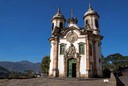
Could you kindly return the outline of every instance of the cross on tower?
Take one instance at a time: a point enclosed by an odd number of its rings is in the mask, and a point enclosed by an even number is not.
[[[71,14],[72,19],[74,15],[74,10],[72,8],[70,12]]]
[[[89,8],[91,8],[91,6],[92,0],[89,0]]]

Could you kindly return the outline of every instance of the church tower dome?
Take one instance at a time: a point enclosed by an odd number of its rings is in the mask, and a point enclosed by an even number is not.
[[[58,9],[57,13],[53,16],[52,21],[52,31],[55,31],[56,28],[60,29],[59,30],[60,33],[61,31],[65,26],[65,24],[66,20],[64,16],[61,12],[60,7],[58,7]]]
[[[95,11],[93,9],[90,3],[89,4],[89,8],[87,12],[85,12],[83,19],[84,19],[85,25],[84,26],[90,25],[89,26],[91,30],[92,30],[94,34],[99,34],[100,30],[99,32],[99,17],[100,17],[98,13]]]
[[[66,20],[64,16],[61,12],[60,7],[58,7],[58,9],[57,13],[53,16],[52,20],[57,19],[61,19]]]
[[[93,9],[91,5],[92,4],[89,4],[89,8],[87,12],[84,14],[84,18],[90,15],[97,15],[99,18],[99,14],[95,11]]]

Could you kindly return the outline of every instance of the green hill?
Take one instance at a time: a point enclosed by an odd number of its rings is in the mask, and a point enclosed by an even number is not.
[[[5,68],[0,66],[0,79],[7,78],[9,76],[10,72],[10,71]]]

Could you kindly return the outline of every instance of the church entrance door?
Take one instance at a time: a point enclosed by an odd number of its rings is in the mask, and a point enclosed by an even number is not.
[[[68,62],[67,66],[68,65],[67,69],[68,67],[67,72],[67,76],[70,77],[76,77],[76,59],[69,59]]]

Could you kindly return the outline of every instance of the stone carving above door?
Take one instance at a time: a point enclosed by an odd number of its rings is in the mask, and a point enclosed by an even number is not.
[[[65,64],[64,69],[64,73],[66,78],[68,75],[68,68],[67,70],[68,67],[67,65],[68,63],[67,64],[68,60],[72,59],[76,59],[76,77],[80,77],[80,58],[81,60],[80,56],[81,57],[79,53],[76,53],[76,49],[74,45],[72,43],[66,51],[64,57],[64,66]]]
[[[75,58],[76,56],[75,57],[76,53],[76,50],[73,44],[71,44],[69,48],[66,50],[65,57],[71,58]]]

